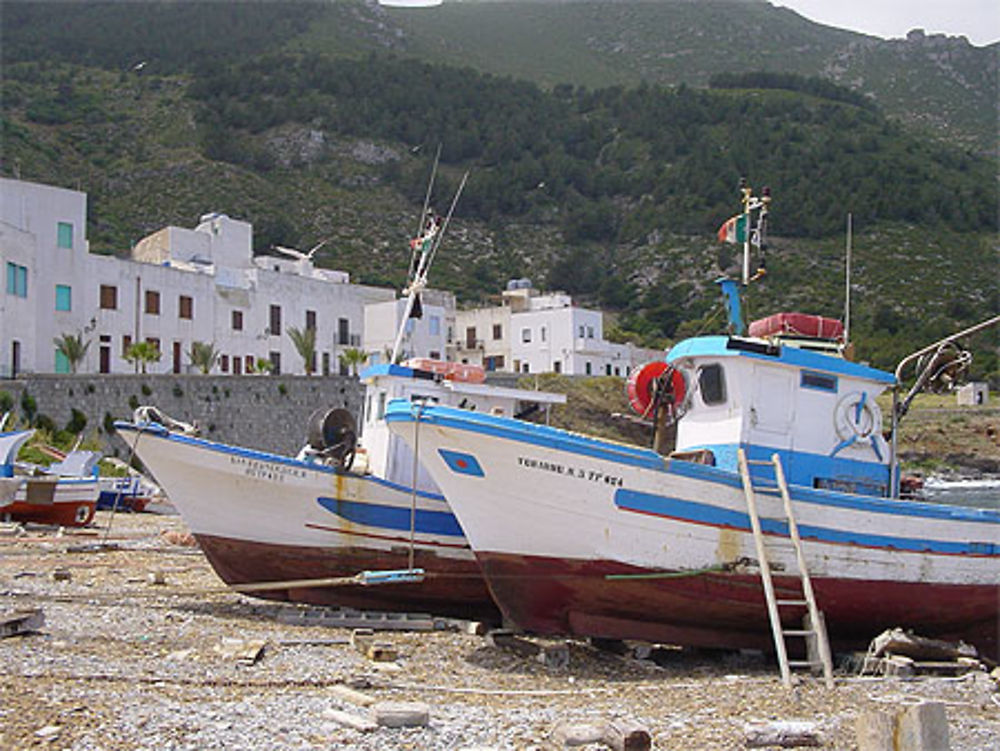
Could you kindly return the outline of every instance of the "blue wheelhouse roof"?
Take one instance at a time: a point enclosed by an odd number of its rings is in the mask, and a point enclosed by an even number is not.
[[[747,357],[807,369],[867,380],[890,385],[895,383],[895,377],[888,372],[821,353],[789,346],[772,345],[764,340],[722,336],[704,336],[683,340],[670,349],[665,358],[670,363],[686,357]]]

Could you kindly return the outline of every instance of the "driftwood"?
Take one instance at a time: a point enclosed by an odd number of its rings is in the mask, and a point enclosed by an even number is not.
[[[890,654],[906,656],[916,660],[954,660],[961,657],[972,658],[979,657],[976,648],[963,642],[951,642],[919,636],[899,628],[893,628],[885,631],[874,639],[871,644],[870,652],[875,658]]]
[[[629,720],[611,721],[604,728],[601,739],[603,743],[615,751],[648,751],[651,747],[651,737],[649,731],[639,723]]]
[[[595,743],[602,742],[603,728],[597,725],[590,724],[562,722],[556,725],[551,732],[551,742],[557,747],[575,747]]]
[[[774,722],[761,725],[748,725],[744,731],[746,748],[779,747],[785,748],[804,747],[816,747],[822,744],[818,727],[814,722]]]
[[[378,727],[376,722],[367,717],[353,714],[331,708],[327,708],[323,712],[324,717],[346,727],[363,732],[369,732],[373,731]]]
[[[0,617],[0,638],[35,632],[42,628],[45,622],[44,612],[40,609],[19,611]]]
[[[425,726],[429,724],[429,708],[427,704],[416,702],[382,702],[372,707],[376,723],[380,726],[393,728]]]

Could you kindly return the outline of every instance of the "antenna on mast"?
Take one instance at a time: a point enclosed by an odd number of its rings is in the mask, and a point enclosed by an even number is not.
[[[846,350],[850,340],[851,300],[851,272],[852,250],[852,213],[847,213],[846,238],[845,298],[844,323],[844,346]]]
[[[404,293],[408,296],[401,321],[390,357],[390,364],[395,362],[399,354],[408,321],[415,309],[420,310],[420,294],[426,286],[428,273],[432,260],[438,249],[468,178],[469,173],[465,172],[454,196],[444,222],[429,216],[420,235],[411,242],[414,251],[411,261],[412,277]]]

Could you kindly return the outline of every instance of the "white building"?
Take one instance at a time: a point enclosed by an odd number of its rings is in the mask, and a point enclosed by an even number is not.
[[[347,273],[316,269],[308,257],[282,258],[252,255],[252,225],[220,214],[205,215],[194,230],[168,226],[137,243],[129,260],[90,254],[86,237],[86,195],[80,192],[0,177],[0,264],[5,286],[0,301],[0,377],[11,377],[19,372],[68,372],[69,364],[52,342],[65,334],[81,334],[90,345],[78,372],[127,373],[136,370],[122,355],[133,342],[150,341],[161,351],[161,360],[147,367],[148,372],[190,372],[190,348],[195,341],[213,344],[220,353],[214,372],[241,374],[254,371],[256,362],[267,359],[277,372],[305,373],[305,364],[288,334],[291,328],[316,330],[316,373],[342,372],[338,357],[346,347],[361,347],[365,305],[394,300],[393,290],[350,284]]]
[[[455,316],[455,297],[450,293],[438,290],[426,289],[421,293],[421,318],[408,318],[400,348],[400,360],[415,357],[426,357],[443,360],[454,360],[454,348],[451,343],[454,334]],[[397,300],[371,304],[365,308],[363,349],[369,353],[368,365],[387,362],[394,345],[406,309],[406,298]]]
[[[629,344],[612,343],[604,339],[602,311],[573,306],[571,296],[560,292],[541,294],[532,289],[529,280],[512,280],[503,294],[503,304],[497,307],[456,312],[455,322],[457,335],[456,356],[457,360],[481,365],[487,370],[527,373],[553,372],[575,375],[602,375],[627,376],[632,368],[654,359],[662,358],[663,353]]]

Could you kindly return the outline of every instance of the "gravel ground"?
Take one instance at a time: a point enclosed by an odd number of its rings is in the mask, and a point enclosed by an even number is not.
[[[675,652],[660,664],[599,652],[582,642],[570,642],[567,666],[555,667],[488,645],[484,637],[455,631],[379,633],[400,655],[391,663],[372,662],[349,645],[347,629],[283,624],[266,603],[225,591],[197,549],[175,544],[164,533],[185,533],[181,518],[148,514],[111,516],[101,511],[92,529],[58,535],[46,530],[0,537],[0,613],[42,607],[46,621],[38,633],[0,639],[0,748],[148,749],[526,749],[546,748],[553,724],[560,721],[604,723],[617,718],[637,721],[649,728],[656,749],[711,751],[744,748],[744,726],[755,722],[805,720],[819,724],[826,749],[856,749],[854,725],[859,712],[931,700],[946,703],[952,751],[1000,750],[1000,700],[994,683],[983,673],[960,678],[876,679],[840,675],[833,691],[805,677],[791,690],[783,689],[772,665],[750,659]],[[430,724],[423,728],[358,731],[338,725],[327,713],[333,708],[361,716],[369,712],[337,697],[338,683],[358,688],[380,701],[419,701],[430,705]],[[261,639],[267,644],[255,664],[242,664],[224,649],[235,639]]]

